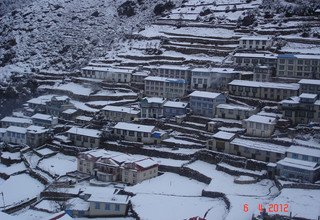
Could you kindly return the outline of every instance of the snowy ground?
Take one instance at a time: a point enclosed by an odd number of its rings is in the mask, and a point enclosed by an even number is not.
[[[75,171],[77,168],[77,164],[76,157],[64,155],[65,154],[58,153],[58,154],[40,161],[39,165],[38,166],[42,169],[47,171],[53,175],[60,175],[58,176],[64,175],[68,172]]]
[[[0,201],[1,207],[5,205],[6,206],[12,205],[19,202],[27,200],[32,199],[38,195],[43,189],[44,191],[44,186],[39,182],[27,174],[19,174],[21,175],[12,176],[0,185],[0,192],[4,192],[4,200],[5,204],[3,204],[3,201]]]

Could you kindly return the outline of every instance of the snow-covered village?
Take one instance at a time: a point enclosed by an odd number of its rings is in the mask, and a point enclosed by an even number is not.
[[[53,0],[1,0],[0,5],[0,220],[83,220],[96,219],[131,220],[135,219],[148,220],[320,220],[320,0],[314,0]]]

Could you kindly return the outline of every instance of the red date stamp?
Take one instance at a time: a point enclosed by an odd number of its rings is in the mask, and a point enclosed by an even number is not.
[[[289,205],[287,204],[268,204],[268,205],[264,207],[262,204],[258,204],[258,209],[261,213],[262,212],[265,210],[265,211],[271,213],[284,212],[288,212]],[[249,206],[246,202],[246,204],[244,204],[243,209],[244,212],[248,212],[249,210]]]

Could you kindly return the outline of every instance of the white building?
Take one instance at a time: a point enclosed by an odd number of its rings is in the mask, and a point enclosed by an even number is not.
[[[193,114],[197,115],[201,115],[207,117],[214,117],[215,115],[215,109],[217,105],[227,102],[226,101],[225,95],[221,93],[217,93],[201,91],[194,91],[189,95],[190,99],[190,108],[193,112]]]
[[[271,37],[263,36],[244,36],[239,39],[239,46],[241,49],[256,50],[262,50],[269,49],[272,45],[272,41]]]
[[[105,107],[101,109],[101,112],[105,119],[112,121],[131,121],[134,119],[139,117],[140,115],[140,111],[130,107],[116,106],[106,105]]]
[[[51,115],[36,113],[38,114],[33,115],[31,118],[34,125],[41,126],[48,128],[48,127],[52,127],[58,124],[58,117],[52,116]]]
[[[258,109],[254,107],[250,106],[239,105],[233,104],[220,104],[216,106],[216,117],[221,118],[234,119],[238,120],[242,120],[247,118],[251,116],[256,113],[257,113]]]
[[[137,124],[123,122],[119,122],[114,126],[113,130],[113,134],[122,139],[129,141],[140,142],[148,144],[153,143],[154,143],[154,139],[152,137],[152,133],[156,130],[155,126],[152,126]]]
[[[10,126],[24,127],[28,127],[28,126],[32,125],[32,120],[29,118],[12,117],[7,116],[2,119],[1,120],[1,127],[6,128]]]
[[[277,66],[277,56],[276,54],[262,53],[237,53],[233,55],[234,63],[234,65],[238,66],[247,67],[254,67],[258,65],[265,65],[275,67]]]
[[[175,65],[157,65],[159,66],[155,66],[147,67],[151,70],[152,74],[157,76],[164,77],[173,78],[184,79],[189,84],[190,84],[191,76],[191,68],[187,66]]]
[[[99,79],[109,82],[115,82],[126,83],[131,82],[131,78],[132,74],[134,71],[133,69],[129,69],[113,67],[100,67],[92,66],[88,66],[81,69],[82,73],[82,76],[85,77]]]
[[[268,142],[264,142],[253,140],[241,138],[234,138],[230,143],[230,153],[235,155],[247,157],[246,158],[254,159],[267,162],[272,162],[274,163],[284,158],[287,147],[281,145],[275,144]]]
[[[94,148],[99,147],[100,143],[101,133],[102,135],[101,131],[94,129],[81,128],[77,127],[73,127],[67,131],[68,138],[77,146],[81,147]]]
[[[193,68],[192,71],[191,84],[191,88],[197,90],[197,89],[204,90],[226,88],[228,83],[234,79],[238,79],[240,74],[240,73],[231,68]]]
[[[145,95],[148,96],[154,96],[168,98],[180,98],[184,96],[185,96],[187,89],[187,83],[184,79],[170,78],[154,76],[149,76],[144,79],[145,83]]]
[[[277,170],[279,175],[286,178],[290,178],[299,179],[305,181],[313,182],[317,181],[320,177],[320,149],[316,148],[297,146],[293,145],[288,148],[286,152],[287,157],[277,163]]]
[[[247,119],[244,119],[243,122],[243,126],[246,130],[246,134],[251,136],[266,137],[270,137],[273,133],[275,129],[275,126],[277,122],[277,119],[275,118],[258,115],[253,115]]]
[[[298,82],[300,86],[300,93],[304,93],[317,94],[320,96],[320,80],[310,79],[303,79]]]
[[[9,126],[11,127],[6,128],[6,132],[3,139],[5,141],[3,142],[14,144],[22,145],[26,145],[27,143],[27,128],[14,126]]]

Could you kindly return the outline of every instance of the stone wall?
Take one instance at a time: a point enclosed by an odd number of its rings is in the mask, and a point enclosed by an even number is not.
[[[191,169],[187,167],[176,167],[163,165],[159,165],[159,171],[166,172],[170,172],[193,179],[206,184],[210,184],[210,183],[212,179],[197,171]]]

